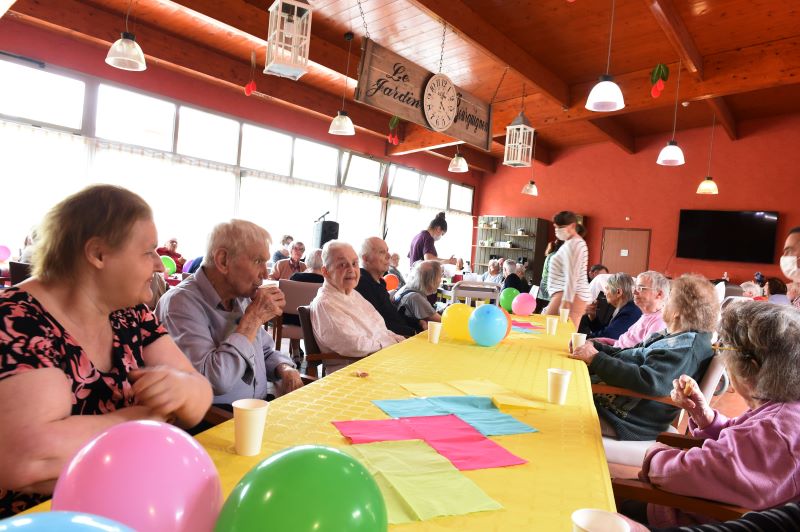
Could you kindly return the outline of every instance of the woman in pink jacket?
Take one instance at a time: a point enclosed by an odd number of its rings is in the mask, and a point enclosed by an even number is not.
[[[693,436],[706,439],[701,447],[683,450],[657,444],[647,451],[640,477],[665,490],[680,494],[716,500],[760,511],[800,500],[800,313],[791,307],[760,302],[745,302],[729,306],[723,313],[720,328],[720,348],[734,388],[745,400],[749,409],[739,417],[730,419],[709,407],[694,380],[684,374],[673,382],[672,398],[691,415],[690,429]],[[650,526],[665,526],[709,521],[701,516],[684,514],[670,508],[649,505],[647,515]]]

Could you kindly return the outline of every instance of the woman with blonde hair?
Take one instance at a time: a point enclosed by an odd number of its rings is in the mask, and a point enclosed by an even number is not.
[[[145,419],[173,422],[188,429],[199,422],[211,403],[212,393],[209,383],[194,369],[144,303],[152,297],[151,276],[164,269],[156,250],[158,240],[151,210],[141,197],[123,188],[96,184],[70,196],[53,208],[40,226],[32,278],[0,293],[0,422],[0,517],[16,513],[45,499],[52,491],[62,467],[80,448],[99,433],[125,421]]]

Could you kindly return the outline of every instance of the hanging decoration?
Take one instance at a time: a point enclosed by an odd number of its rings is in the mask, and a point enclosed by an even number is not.
[[[270,74],[288,78],[296,81],[307,72],[310,38],[312,9],[306,0],[276,0],[269,9],[269,22],[267,36],[265,74]]]
[[[506,138],[503,164],[507,166],[516,167],[527,167],[532,165],[532,151],[535,130],[531,125],[524,113],[525,109],[525,86],[523,83],[523,89],[520,112],[510,125],[506,129]]]
[[[677,111],[679,95],[682,61],[679,61],[676,88],[674,107],[673,126],[671,139],[668,143],[660,152],[657,158],[657,164],[664,166],[677,166],[685,164],[685,157],[675,138],[677,119]]]
[[[397,132],[399,128],[400,119],[397,115],[393,115],[389,121],[389,133],[387,136],[387,142],[393,145],[399,145],[399,136]]]
[[[661,94],[669,77],[669,69],[667,65],[659,62],[653,69],[650,74],[651,88],[650,94],[653,99],[658,98]]]
[[[251,64],[250,79],[248,83],[244,87],[244,92],[246,96],[250,96],[257,88],[255,80],[256,60],[256,52],[251,50]]]

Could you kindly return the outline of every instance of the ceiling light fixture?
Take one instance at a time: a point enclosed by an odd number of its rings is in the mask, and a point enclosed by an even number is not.
[[[677,115],[677,110],[679,98],[679,90],[682,62],[682,58],[679,62],[676,89],[674,111],[672,137],[668,143],[660,152],[657,159],[657,164],[665,166],[677,166],[685,164],[685,160],[684,155],[675,138]]]
[[[525,185],[523,187],[521,193],[533,196],[538,196],[538,189],[533,178],[534,176],[535,153],[536,137],[539,136],[534,133],[533,138],[533,150],[531,163],[530,165],[532,170],[531,173],[531,180]]]
[[[125,17],[125,31],[121,33],[121,38],[114,42],[110,48],[104,61],[109,65],[116,68],[129,71],[144,71],[146,67],[145,57],[141,48],[135,40],[135,35],[129,31],[128,24],[129,17],[132,6],[132,0],[130,0]]]
[[[354,125],[345,110],[345,101],[347,90],[350,57],[351,53],[352,43],[354,36],[353,32],[346,32],[343,37],[349,42],[348,50],[347,63],[344,79],[344,87],[342,101],[342,106],[337,115],[332,121],[328,133],[334,135],[350,136],[355,135]]]
[[[456,145],[456,153],[452,159],[448,167],[448,172],[457,173],[466,173],[469,169],[468,164],[465,158],[460,154],[458,145]]]
[[[591,90],[585,105],[586,109],[597,112],[608,112],[620,110],[625,107],[624,99],[621,90],[617,84],[613,82],[613,78],[609,75],[610,69],[611,47],[612,42],[615,5],[615,0],[612,0],[611,19],[607,60],[607,66],[605,74],[601,76],[599,81]]]
[[[707,169],[707,176],[700,184],[697,189],[696,193],[703,195],[716,195],[719,193],[717,185],[713,180],[710,170],[713,145],[714,134],[716,113],[714,113],[712,121],[711,136]]]

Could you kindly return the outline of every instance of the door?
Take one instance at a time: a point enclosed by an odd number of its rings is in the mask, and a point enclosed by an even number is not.
[[[628,229],[604,228],[602,244],[601,261],[611,273],[624,272],[634,276],[649,269],[649,249],[651,229]]]

